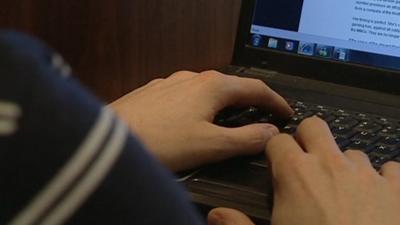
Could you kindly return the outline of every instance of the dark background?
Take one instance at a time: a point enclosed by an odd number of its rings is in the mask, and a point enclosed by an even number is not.
[[[254,24],[262,26],[265,26],[282,29],[294,31],[298,31],[303,3],[304,0],[277,0],[273,1],[261,0],[257,0],[256,6],[257,8],[254,19]]]
[[[175,71],[184,69],[198,71],[221,67],[228,64],[231,60],[238,17],[240,9],[240,0],[64,0],[0,0],[0,27],[26,32],[40,38],[61,53],[72,66],[76,75],[83,83],[105,101],[110,101],[124,94],[156,77],[164,77]]]

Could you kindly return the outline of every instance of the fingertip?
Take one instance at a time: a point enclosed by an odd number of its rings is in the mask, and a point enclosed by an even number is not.
[[[250,220],[248,216],[247,216],[243,213],[237,210],[225,208],[218,208],[211,210],[210,213],[209,212],[207,219],[209,225],[254,225],[254,223]]]
[[[253,145],[253,149],[263,150],[268,142],[274,137],[278,135],[280,132],[278,128],[274,125],[272,124],[262,123],[260,124],[253,124],[240,128],[244,132],[248,131],[247,134],[249,139],[247,139],[248,143]],[[252,139],[254,141],[249,141]]]
[[[295,112],[290,105],[286,100],[285,98],[281,97],[282,98],[284,103],[285,103],[284,110],[285,108],[285,112],[284,116],[287,116],[285,117],[290,118],[294,116],[295,114]]]
[[[262,149],[266,148],[265,147],[271,139],[280,134],[280,132],[278,128],[274,125],[270,124],[254,124],[253,127],[257,127],[260,131],[259,130],[260,135],[263,140],[260,144],[259,148]]]
[[[313,116],[304,120],[298,127],[295,136],[297,141],[307,153],[315,153],[319,155],[325,155],[327,154],[332,156],[332,154],[339,155],[343,155],[339,148],[335,140],[328,124],[323,120],[317,116]]]
[[[209,212],[207,218],[207,224],[210,225],[218,225],[222,224],[222,219],[223,219],[219,212],[221,210],[217,208],[218,209],[214,209]]]
[[[322,125],[327,125],[327,124],[324,120],[319,117],[315,115],[313,116],[308,118],[303,121],[306,123],[310,123]]]
[[[272,138],[272,137],[277,135],[281,132],[279,130],[275,125],[271,124],[259,124],[260,127],[266,130],[267,136],[269,136],[268,139]]]
[[[296,136],[298,136],[298,134],[311,129],[318,129],[325,128],[329,130],[330,130],[328,124],[323,120],[317,116],[313,116],[305,119],[300,123],[297,129]]]
[[[224,148],[230,151],[223,151],[229,153],[229,156],[246,155],[261,153],[264,149],[266,144],[270,139],[279,134],[279,129],[275,126],[271,124],[264,124],[252,124],[241,127],[233,128],[223,128],[219,127],[219,131],[221,135],[219,135],[220,145],[223,143]]]

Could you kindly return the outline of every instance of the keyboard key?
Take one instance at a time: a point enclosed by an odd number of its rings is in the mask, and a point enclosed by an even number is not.
[[[292,107],[295,112],[299,112],[300,110],[300,112],[305,111],[310,108],[302,102],[296,102],[292,105],[291,105]]]
[[[398,162],[400,163],[400,155],[396,157],[393,161]]]
[[[289,122],[294,123],[292,124],[297,124],[297,125],[301,123],[303,120],[314,115],[314,113],[310,111],[306,112],[302,112],[298,111],[299,112],[296,112],[294,116],[293,116]]]
[[[379,154],[379,155],[383,155],[387,156],[391,159],[395,157],[400,154],[399,149],[398,149],[394,147],[382,145],[378,145],[377,147],[376,145],[372,151],[372,153]]]
[[[347,138],[346,138],[339,136],[334,136],[336,142],[338,146],[342,151],[346,150],[346,147],[352,142]]]
[[[310,117],[314,115],[314,113],[310,111],[306,112],[297,112],[296,115],[301,118],[304,119]]]
[[[376,142],[382,138],[374,133],[369,132],[365,131],[363,131],[361,132],[352,139],[354,140],[358,140],[369,141],[367,142],[371,144],[375,142]]]
[[[293,124],[299,125],[302,121],[302,118],[297,116],[293,116],[289,122]]]
[[[228,108],[222,111],[215,119],[215,124],[220,125],[228,127],[238,127],[250,124],[256,122],[262,118],[264,117],[268,117],[270,115],[265,115],[266,113],[256,107],[250,107],[246,108],[238,108],[236,109],[232,108]]]
[[[382,155],[378,153],[372,153],[368,155],[372,165],[375,169],[379,170],[383,164],[391,160],[391,158],[385,155]]]
[[[349,128],[342,126],[340,126],[332,129],[332,133],[335,135],[341,136],[343,138],[349,139],[356,135],[358,132]]]
[[[366,121],[364,122],[363,122],[357,126],[356,125],[355,130],[360,131],[366,131],[372,133],[374,133],[382,129],[382,126],[376,123]]]
[[[315,115],[322,119],[328,123],[329,123],[336,119],[337,118],[328,112],[318,112],[316,113],[315,114]]]
[[[391,146],[400,145],[400,138],[397,138],[388,136],[388,137],[383,138],[380,142],[382,145],[387,145]]]
[[[313,105],[315,106],[311,106],[310,109],[314,111],[323,112],[325,112],[330,111],[328,107],[321,105]]]
[[[364,153],[368,153],[372,151],[374,147],[369,141],[357,140],[353,140],[349,146],[346,148],[349,149],[360,150],[364,152]]]
[[[312,105],[314,106],[310,106],[310,110],[316,112],[320,112],[325,113],[332,114],[337,110],[335,110],[330,107],[319,105]]]
[[[395,123],[394,122],[394,121],[388,119],[383,117],[380,117],[376,118],[375,122],[383,126],[388,126]]]
[[[297,125],[293,124],[289,124],[287,125],[283,128],[281,130],[282,133],[291,134],[295,133],[297,129]]]
[[[347,117],[341,116],[337,118],[330,123],[330,127],[334,128],[337,127],[342,127],[351,128],[359,124],[359,122],[351,117]]]
[[[307,109],[306,108],[298,107],[294,107],[293,110],[296,114],[299,113],[305,112]]]
[[[384,136],[396,137],[400,137],[400,130],[398,128],[391,126],[385,126],[379,133],[379,135]]]
[[[377,170],[385,163],[390,160],[394,160],[400,162],[400,121],[396,121],[392,119],[380,116],[354,112],[349,110],[339,109],[323,105],[311,104],[304,102],[290,100],[291,105],[295,111],[295,116],[290,120],[289,124],[283,125],[280,132],[291,134],[295,133],[297,126],[306,118],[315,115],[326,121],[331,129],[336,142],[339,147],[342,151],[349,149],[360,150],[368,154],[373,165]]]
[[[340,109],[335,112],[333,113],[337,116],[346,117],[349,117],[351,114],[342,109]]]

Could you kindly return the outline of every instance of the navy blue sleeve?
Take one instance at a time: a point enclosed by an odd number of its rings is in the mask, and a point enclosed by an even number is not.
[[[39,41],[16,33],[2,31],[0,35],[0,224],[16,225],[103,224],[123,225],[132,224],[138,225],[151,224],[197,225],[203,223],[186,196],[185,191],[174,181],[174,177],[149,155],[140,143],[114,115],[112,111],[87,92],[70,76],[71,70],[61,57]]]

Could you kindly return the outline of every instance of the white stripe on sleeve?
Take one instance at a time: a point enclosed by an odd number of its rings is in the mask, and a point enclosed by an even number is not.
[[[95,124],[81,145],[72,157],[36,197],[32,201],[29,205],[18,214],[8,225],[30,225],[37,221],[54,203],[70,186],[82,172],[85,167],[89,164],[100,150],[103,143],[112,126],[113,115],[111,111],[104,106]]]
[[[57,225],[61,224],[72,215],[98,186],[108,173],[114,164],[121,152],[127,139],[127,127],[118,120],[118,123],[112,137],[111,137],[104,150],[85,175],[74,188],[65,198],[63,201],[47,214],[47,216],[40,225]]]

